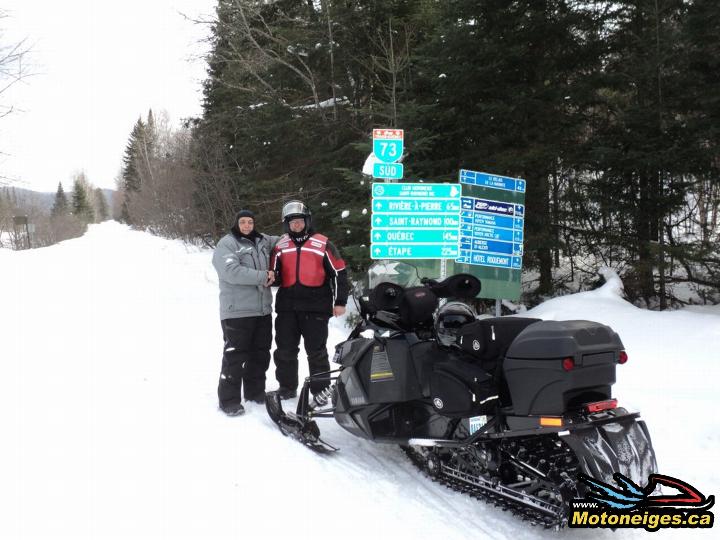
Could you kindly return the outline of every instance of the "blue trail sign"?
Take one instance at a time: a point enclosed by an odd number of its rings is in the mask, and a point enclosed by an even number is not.
[[[515,270],[517,273],[496,275],[489,270],[481,271],[479,277],[487,282],[493,279],[498,281],[497,286],[498,290],[503,290],[503,297],[507,298],[511,288],[513,296],[519,296],[519,280],[523,254],[526,180],[463,169],[459,172],[459,180],[463,188],[460,217],[460,253],[455,262],[501,269]]]

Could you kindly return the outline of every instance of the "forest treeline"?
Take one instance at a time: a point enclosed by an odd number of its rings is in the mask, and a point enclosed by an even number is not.
[[[42,194],[25,190],[18,190],[13,187],[0,187],[0,248],[7,247],[14,249],[45,247],[67,239],[78,237],[85,233],[88,224],[107,220],[110,216],[110,208],[102,189],[92,186],[84,172],[80,171],[73,175],[71,193],[66,193],[61,181],[50,206]],[[16,223],[16,218],[23,218],[29,227]]]
[[[583,288],[595,281],[599,265],[613,266],[622,276],[629,299],[639,305],[665,307],[691,301],[720,301],[720,254],[718,224],[720,201],[720,4],[710,0],[639,0],[633,1],[507,0],[219,0],[211,26],[202,117],[187,120],[182,129],[170,129],[164,119],[140,118],[129,136],[115,211],[125,222],[168,236],[214,243],[227,229],[236,209],[252,208],[261,229],[278,234],[280,204],[290,198],[301,198],[311,207],[317,227],[336,241],[354,271],[361,272],[368,266],[370,181],[360,170],[370,151],[372,127],[397,127],[405,129],[405,180],[456,181],[460,167],[527,179],[524,289],[528,300]]]

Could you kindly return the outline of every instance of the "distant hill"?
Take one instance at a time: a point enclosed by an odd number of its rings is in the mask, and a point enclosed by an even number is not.
[[[53,207],[55,196],[55,192],[40,192],[13,186],[1,186],[0,192],[4,195],[12,192],[12,196],[17,198],[17,203],[20,208],[34,206],[48,211]],[[116,192],[116,190],[102,189],[108,204],[108,208],[113,208],[113,197]],[[65,191],[69,201],[71,200],[72,190],[67,188]]]

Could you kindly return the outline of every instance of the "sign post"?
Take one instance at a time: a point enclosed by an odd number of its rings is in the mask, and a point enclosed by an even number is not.
[[[28,216],[14,216],[13,221],[15,237],[16,239],[22,236],[22,232],[18,232],[18,227],[24,227],[27,249],[32,249],[31,236],[31,232],[30,228],[32,228],[34,233],[34,225],[28,223]]]

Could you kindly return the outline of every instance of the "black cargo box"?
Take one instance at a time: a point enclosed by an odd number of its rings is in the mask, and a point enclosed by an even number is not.
[[[514,413],[520,415],[561,415],[567,410],[585,403],[611,398],[611,386],[615,381],[615,368],[620,352],[624,347],[618,335],[609,327],[596,322],[580,321],[543,321],[530,325],[517,336],[509,348],[503,366],[510,392]],[[575,367],[567,372],[562,366],[565,358],[572,358]]]
[[[502,361],[509,347],[518,335],[530,325],[540,322],[540,319],[509,316],[508,317],[486,318],[465,325],[458,331],[458,346],[476,360],[487,372],[494,373],[496,368]]]

